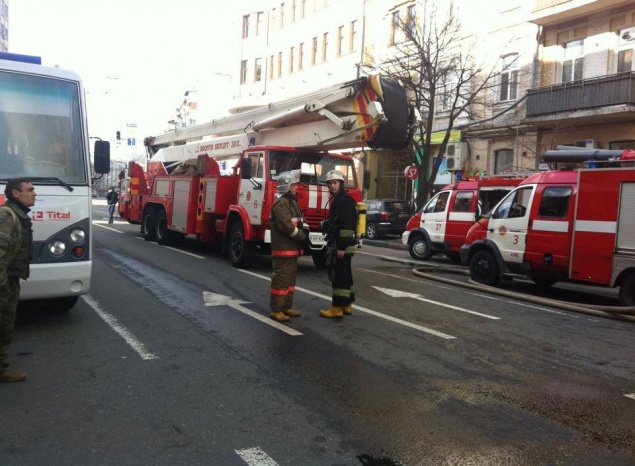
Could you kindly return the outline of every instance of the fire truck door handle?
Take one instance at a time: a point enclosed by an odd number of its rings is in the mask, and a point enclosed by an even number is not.
[[[493,233],[494,231],[494,229],[490,228],[489,227],[488,231]]]

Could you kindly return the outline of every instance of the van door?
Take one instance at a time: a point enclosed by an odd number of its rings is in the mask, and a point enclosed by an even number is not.
[[[526,247],[526,239],[529,222],[532,201],[536,185],[524,185],[509,193],[499,204],[490,215],[487,238],[496,243],[505,262],[514,263],[522,263]]]
[[[262,225],[262,206],[264,198],[265,185],[264,172],[264,153],[261,151],[248,153],[246,156],[250,159],[251,165],[251,179],[241,179],[241,183],[239,197],[239,204],[244,207],[249,217],[251,225]]]
[[[444,241],[447,222],[447,214],[450,195],[453,191],[442,191],[437,194],[426,204],[422,210],[421,221],[421,228],[425,229],[433,243],[441,243]]]

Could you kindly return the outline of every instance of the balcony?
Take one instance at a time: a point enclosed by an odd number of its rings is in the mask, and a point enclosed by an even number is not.
[[[599,11],[611,8],[612,9],[623,7],[628,7],[632,2],[628,0],[532,0],[531,13],[532,13],[530,22],[543,26],[573,19],[578,19],[586,15],[595,14]]]
[[[579,122],[592,122],[601,117],[603,121],[614,120],[635,119],[635,72],[625,72],[589,79],[569,82],[556,85],[527,90],[527,103],[525,123],[532,124],[542,122],[562,122],[567,120]]]

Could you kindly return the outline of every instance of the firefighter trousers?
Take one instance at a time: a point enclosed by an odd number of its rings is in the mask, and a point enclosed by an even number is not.
[[[296,279],[298,266],[297,265],[298,257],[273,257],[272,260],[273,269],[271,281],[270,302],[271,312],[280,312],[293,308],[293,303]]]
[[[0,372],[6,370],[9,366],[8,356],[11,345],[19,298],[20,288],[19,278],[7,277],[7,283],[9,290],[9,295],[4,303],[0,307]]]
[[[332,306],[347,306],[355,301],[355,297],[352,272],[352,255],[347,254],[342,258],[337,258],[334,267],[332,285]]]

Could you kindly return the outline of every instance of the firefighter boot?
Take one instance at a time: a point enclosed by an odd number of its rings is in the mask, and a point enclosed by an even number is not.
[[[339,318],[343,317],[343,309],[341,306],[337,306],[331,305],[330,309],[328,310],[321,310],[319,313],[320,316],[327,318]]]
[[[350,303],[345,306],[342,307],[343,313],[345,315],[351,315],[352,313],[352,303]]]
[[[298,317],[302,315],[301,311],[293,309],[290,308],[282,311],[286,316],[293,317]]]
[[[289,318],[289,317],[282,312],[280,311],[275,311],[271,312],[271,318],[277,321],[283,322],[291,320]]]

